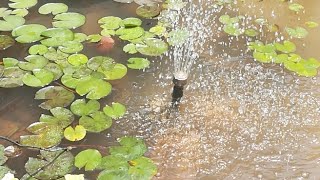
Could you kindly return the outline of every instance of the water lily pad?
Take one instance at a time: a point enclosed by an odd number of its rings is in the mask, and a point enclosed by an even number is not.
[[[56,20],[52,23],[53,27],[59,28],[63,28],[74,29],[83,25],[84,24],[86,19],[84,15],[78,13],[68,12],[69,13],[64,13],[56,15],[53,19]]]
[[[10,15],[11,13],[13,11],[7,8],[0,8],[0,17],[4,17]]]
[[[110,16],[106,16],[108,17],[104,17],[98,20],[99,25],[100,24],[104,24],[102,26],[102,28],[107,29],[108,29],[112,30],[117,29],[119,28],[122,21],[122,19],[118,17]]]
[[[70,55],[68,58],[68,62],[73,65],[76,66],[80,66],[87,63],[88,61],[88,57],[83,54],[72,54],[74,55]]]
[[[179,11],[185,7],[185,6],[189,3],[182,0],[166,0],[164,4],[162,5],[163,7],[164,8],[172,10]]]
[[[168,35],[168,39],[167,40],[170,45],[175,45],[173,46],[179,45],[183,45],[181,44],[185,43],[189,36],[189,32],[187,30],[183,29],[179,29],[171,31]]]
[[[60,66],[54,63],[49,63],[43,68],[47,70],[48,70],[54,74],[54,80],[56,80],[60,79],[63,74],[63,71],[62,71]]]
[[[126,18],[122,20],[121,24],[126,27],[135,27],[140,26],[142,25],[142,21],[138,18],[129,17],[131,18]]]
[[[293,3],[289,5],[289,9],[293,11],[298,12],[304,9],[304,7],[300,4],[297,3]]]
[[[23,83],[28,86],[35,87],[42,87],[49,84],[53,81],[54,77],[54,74],[48,70],[42,69],[35,69],[31,72],[33,72],[33,75],[29,74],[25,74],[22,79]]]
[[[111,117],[108,116],[103,113],[104,112],[97,111],[88,116],[82,116],[79,120],[79,124],[83,126],[86,130],[90,132],[94,132],[98,133],[103,131],[111,127],[112,123],[112,121]]]
[[[85,95],[89,99],[99,99],[106,96],[110,93],[112,88],[111,84],[103,80],[94,78],[92,77],[84,77],[77,83],[76,90],[77,93],[82,96]]]
[[[28,16],[29,11],[26,9],[16,9],[14,10],[10,13],[18,16],[25,17],[27,14]]]
[[[83,167],[85,167],[85,171],[91,171],[93,170],[100,164],[102,156],[101,156],[100,152],[94,149],[89,149],[82,151],[76,155],[75,160],[75,166],[80,169]]]
[[[228,24],[223,27],[224,32],[225,32],[230,35],[234,36],[238,36],[244,33],[244,30],[240,28],[239,27],[237,24]]]
[[[66,4],[62,3],[48,3],[43,5],[39,8],[38,12],[41,14],[48,14],[52,13],[54,15],[61,13],[64,13],[68,11],[68,6]]]
[[[282,52],[285,53],[290,53],[296,51],[296,46],[293,42],[289,41],[284,41],[283,44],[277,43],[275,43],[275,46],[277,50]]]
[[[64,176],[65,180],[85,180],[84,175],[85,174],[76,174],[78,175],[72,174],[67,174]]]
[[[42,36],[47,37],[47,39],[41,40],[41,44],[42,44],[48,47],[54,47],[59,46],[68,41],[72,41],[74,39],[74,35],[72,31],[68,29],[62,28],[51,28],[41,33]]]
[[[110,58],[111,57],[101,56],[97,56],[90,58],[90,59],[87,64],[88,68],[89,68],[95,71],[99,69],[99,67],[102,67],[107,68],[114,63],[114,59]]]
[[[71,111],[65,108],[60,107],[57,107],[50,109],[50,111],[53,116],[49,115],[42,114],[39,120],[40,122],[45,124],[46,126],[51,125],[58,127],[61,129],[62,129],[70,125],[74,120],[74,116]],[[32,127],[28,127],[28,130],[31,132],[35,133],[35,132]],[[37,131],[39,130],[37,129],[36,129]]]
[[[130,54],[134,54],[138,52],[136,49],[136,45],[132,43],[128,44],[123,47],[123,51]]]
[[[150,61],[148,59],[144,58],[131,58],[128,60],[129,64],[127,64],[128,67],[132,69],[144,69],[149,67],[150,63]]]
[[[87,40],[87,35],[83,33],[75,33],[74,36],[74,40],[72,41],[83,42]]]
[[[117,63],[109,65],[107,68],[101,67],[99,67],[97,71],[103,73],[105,75],[105,79],[108,80],[114,80],[123,78],[126,74],[127,73],[127,69],[125,65],[118,63]]]
[[[157,167],[151,159],[144,157],[139,157],[139,158],[132,160],[128,163],[132,165],[133,166],[130,166],[128,173],[129,173],[132,179],[152,179],[153,176],[157,174]]]
[[[3,17],[3,20],[0,20],[0,31],[10,31],[24,24],[25,23],[25,19],[23,17],[19,16],[12,15],[8,15],[8,16]]]
[[[119,139],[119,142],[121,146],[116,146],[110,147],[109,151],[111,155],[118,156],[120,156],[124,158],[128,161],[135,159],[142,156],[147,150],[147,148],[145,144],[141,139],[133,137],[123,137]]]
[[[302,27],[296,27],[295,29],[291,28],[287,28],[289,27],[285,28],[286,32],[291,36],[297,38],[304,38],[308,35],[308,31]]]
[[[136,10],[136,14],[144,18],[151,18],[155,17],[159,15],[161,10],[160,6],[150,6],[142,5],[144,6],[139,6]]]
[[[37,24],[30,24],[28,25],[24,25],[14,29],[12,32],[12,36],[16,37],[16,41],[20,42],[21,43],[30,43],[35,42],[39,40],[43,39],[43,37],[41,37],[41,33],[45,31],[47,29],[45,26]]]
[[[2,165],[6,162],[8,158],[5,156],[4,151],[4,147],[1,143],[0,146],[0,165]]]
[[[93,35],[89,35],[87,38],[87,40],[89,40],[91,42],[99,42],[101,40],[102,36],[98,34],[91,34]]]
[[[308,21],[304,23],[310,28],[315,28],[319,26],[320,25],[316,22],[312,21]]]
[[[28,51],[30,53],[28,54],[34,55],[38,55],[36,54],[42,55],[46,54],[48,52],[48,48],[45,46],[41,44],[38,44],[31,46]]]
[[[129,165],[126,159],[121,156],[108,155],[108,156],[103,157],[100,164],[99,165],[99,169],[115,170],[119,170],[126,171],[129,169]],[[126,174],[127,174],[127,172],[123,172]]]
[[[252,29],[246,29],[244,33],[248,36],[253,37],[257,36],[258,34],[258,32],[256,30]]]
[[[14,45],[15,42],[14,39],[13,40],[10,36],[6,35],[0,35],[0,50],[4,50]]]
[[[21,68],[15,67],[10,67],[3,69],[2,76],[1,78],[0,76],[0,87],[9,88],[18,87],[23,85],[22,77],[23,79],[23,77],[27,72],[20,69]],[[1,71],[0,73],[1,75]]]
[[[162,54],[168,50],[168,44],[163,41],[159,39],[154,38],[150,38],[145,40],[145,44],[137,44],[136,47],[137,51],[141,53],[142,54],[150,56],[158,56]]]
[[[17,65],[19,62],[17,59],[13,58],[3,58],[3,63],[5,68],[17,66]]]
[[[79,52],[83,50],[83,46],[80,42],[74,41],[66,41],[68,42],[64,42],[61,46],[60,45],[58,49],[63,52],[66,53],[70,53],[68,54],[75,53]]]
[[[274,52],[270,53],[254,52],[253,55],[254,59],[260,62],[265,63],[269,63],[273,61],[276,57],[278,55]]]
[[[109,179],[120,180],[120,179],[122,180],[131,179],[127,171],[129,170],[121,170],[123,169],[118,170],[114,168],[111,170],[109,170],[109,168],[105,170],[101,172],[100,172],[97,178],[97,180],[104,180]],[[119,160],[119,159],[120,158],[116,159]],[[119,161],[116,162],[119,163]],[[113,160],[112,162],[114,162]]]
[[[46,58],[49,60],[54,61],[64,60],[68,58],[69,56],[69,54],[64,53],[59,50],[56,51],[53,47],[49,47],[51,48],[48,48],[48,52],[45,53],[44,56]]]
[[[159,25],[157,25],[155,26],[151,28],[150,28],[149,32],[150,32],[156,35],[160,36],[164,35],[166,31],[166,27]]]
[[[23,8],[27,9],[36,5],[39,2],[36,0],[8,0],[13,3],[10,3],[8,4],[10,8],[18,9],[22,9]]]
[[[84,127],[80,125],[78,125],[73,129],[71,126],[67,127],[64,131],[64,136],[67,140],[72,141],[79,141],[83,139],[86,135],[86,131]]]
[[[141,27],[135,27],[131,28],[121,28],[116,31],[116,34],[120,36],[118,37],[123,40],[129,40],[136,39],[144,35],[144,29]]]
[[[43,88],[36,92],[35,97],[35,99],[42,100],[47,100],[39,105],[41,108],[49,110],[56,107],[66,107],[71,104],[75,97],[73,93],[69,91],[62,87],[58,86],[51,86]]]
[[[31,71],[35,70],[36,69],[40,69],[44,67],[48,62],[48,61],[45,57],[38,55],[30,55],[26,57],[25,58],[26,61],[20,61],[18,64],[19,67],[24,70]]]
[[[112,36],[116,34],[115,30],[108,29],[104,29],[101,31],[101,35],[107,37],[108,37]]]
[[[33,176],[38,179],[57,179],[71,172],[72,172],[74,163],[74,157],[71,152],[67,151],[63,152],[61,150],[59,151],[52,152],[48,151],[40,151],[41,156],[38,158],[29,157],[28,161],[25,165],[26,171],[30,174],[37,172],[40,168],[45,167],[47,167],[42,170],[38,173]],[[49,166],[45,166],[50,162],[52,162]]]
[[[78,99],[72,103],[70,108],[72,112],[76,115],[81,116],[89,115],[99,110],[100,108],[100,103],[96,100],[90,100],[86,103],[85,99]]]
[[[223,24],[233,24],[239,22],[239,18],[237,17],[232,17],[232,18],[228,15],[223,15],[219,17],[219,22],[221,22]]]
[[[290,57],[286,54],[278,54],[274,59],[274,61],[272,62],[277,63],[285,63],[283,62],[288,61],[288,57]]]
[[[121,117],[125,114],[126,110],[126,107],[123,105],[119,103],[114,103],[113,101],[112,106],[109,106],[107,105],[103,108],[103,112],[110,117],[114,119],[117,119]]]

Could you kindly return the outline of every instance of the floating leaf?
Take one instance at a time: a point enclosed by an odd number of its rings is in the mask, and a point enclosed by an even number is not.
[[[72,141],[79,141],[83,139],[86,135],[86,131],[84,127],[80,125],[77,125],[74,130],[71,126],[67,127],[64,131],[64,136],[67,140]]]
[[[296,51],[296,46],[293,42],[289,41],[284,41],[283,44],[277,43],[275,43],[275,46],[277,50],[285,53],[290,53]]]
[[[114,63],[105,68],[106,67],[99,67],[97,71],[104,74],[106,80],[113,80],[120,79],[125,76],[127,72],[127,68],[123,64],[115,63]]]
[[[123,47],[123,51],[130,54],[134,54],[138,52],[136,49],[136,45],[132,43],[128,44]]]
[[[52,61],[56,61],[63,60],[67,59],[69,56],[69,54],[64,53],[59,50],[56,51],[53,47],[49,47],[51,48],[48,48],[48,52],[44,54],[44,57]]]
[[[148,67],[149,67],[150,63],[150,61],[148,59],[144,58],[131,58],[128,60],[129,64],[127,64],[128,67],[132,69],[144,69]]]
[[[71,152],[67,151],[64,152],[60,151],[51,152],[49,151],[40,151],[41,157],[40,155],[40,159],[36,158],[30,157],[25,165],[26,170],[29,174],[33,174],[37,172],[39,173],[32,176],[38,179],[57,179],[69,173],[73,170],[74,158],[74,157]],[[42,167],[46,167],[40,171],[39,172],[38,171],[39,169],[44,168]],[[48,163],[52,162],[51,164]],[[49,164],[48,166],[45,165]]]
[[[8,15],[8,16],[3,17],[3,20],[0,20],[0,31],[10,31],[24,24],[25,23],[25,19],[23,17],[19,16],[12,15]]]
[[[62,28],[51,28],[41,33],[42,36],[47,37],[47,39],[41,40],[41,43],[46,46],[49,47],[54,47],[62,45],[63,43],[67,41],[71,41],[74,39],[74,35],[72,31],[68,29]]]
[[[111,117],[108,116],[103,113],[104,112],[96,111],[98,112],[94,112],[88,116],[82,116],[79,120],[79,124],[85,127],[86,130],[90,132],[94,132],[98,133],[103,131],[111,127],[112,123],[112,121]]]
[[[63,28],[74,29],[83,25],[84,24],[86,19],[84,15],[78,13],[68,12],[69,13],[64,13],[56,15],[56,16],[52,19],[57,20],[53,22],[52,25],[57,28]]]
[[[71,174],[67,174],[64,176],[65,180],[85,180],[84,175],[84,174],[75,175]]]
[[[160,6],[151,6],[141,5],[143,6],[139,6],[136,10],[136,14],[144,18],[151,18],[155,17],[159,15],[161,10]]]
[[[103,80],[94,78],[92,77],[84,77],[77,83],[76,90],[77,93],[82,96],[86,94],[88,94],[85,96],[89,99],[99,99],[106,96],[110,93],[112,88],[111,84]]]
[[[188,3],[182,0],[166,0],[164,4],[163,3],[163,7],[167,9],[174,10],[178,11],[185,7],[187,4]]]
[[[56,80],[60,79],[63,74],[62,70],[61,70],[60,66],[54,63],[49,63],[43,68],[50,71],[54,74],[54,80]]]
[[[22,79],[23,83],[28,86],[35,87],[42,87],[49,84],[53,81],[54,77],[54,74],[48,70],[42,69],[35,69],[31,72],[33,72],[33,75],[29,74],[25,74]]]
[[[4,17],[7,16],[11,14],[12,10],[10,10],[7,8],[0,8],[0,17]]]
[[[109,106],[107,105],[103,108],[103,112],[110,117],[114,119],[117,119],[121,117],[125,114],[126,110],[126,107],[123,105],[119,103],[114,103],[113,101],[112,106]]]
[[[174,46],[179,45],[183,45],[181,44],[185,43],[189,36],[189,32],[187,30],[183,29],[179,29],[171,31],[168,35],[168,39],[167,40],[169,44]]]
[[[106,16],[108,17],[104,17],[98,20],[99,25],[100,24],[104,24],[102,26],[102,28],[107,29],[108,29],[112,30],[117,29],[119,28],[122,21],[122,19],[118,17],[110,16]]]
[[[152,179],[153,176],[156,175],[157,171],[157,167],[151,159],[144,157],[139,157],[139,158],[132,160],[128,163],[131,164],[131,165],[128,172],[130,175],[132,180],[133,179]]]
[[[90,100],[86,103],[85,99],[78,99],[72,103],[70,108],[72,112],[76,115],[81,116],[89,115],[99,110],[100,108],[100,103],[96,100]]]
[[[29,11],[26,9],[17,9],[13,10],[11,14],[18,15],[16,16],[26,17],[24,16],[28,15]]]
[[[289,56],[286,54],[278,54],[274,59],[274,61],[272,62],[277,63],[282,63],[286,61],[287,61]]]
[[[87,40],[89,40],[91,42],[99,42],[101,40],[102,36],[98,34],[91,34],[93,35],[89,35],[87,38]]]
[[[145,33],[143,28],[141,27],[134,27],[132,28],[121,28],[116,31],[116,34],[120,36],[118,37],[123,40],[129,40],[136,39],[140,37]]]
[[[268,53],[254,52],[253,55],[254,59],[255,59],[260,62],[265,63],[269,63],[273,61],[277,55],[275,52]]]
[[[256,30],[252,29],[246,29],[244,33],[248,36],[253,37],[258,35],[258,32]]]
[[[99,173],[99,176],[98,174],[97,180],[107,180],[105,179],[112,180],[124,180],[131,179],[129,175],[128,174],[127,170],[113,170],[113,169],[111,170],[107,169]]]
[[[5,68],[3,71],[2,77],[0,77],[0,87],[10,88],[22,86],[23,84],[22,78],[26,73],[26,71],[24,71],[17,67],[7,67],[9,68]],[[0,73],[1,75],[1,70]],[[1,65],[0,67],[2,67]]]
[[[320,25],[316,22],[312,21],[308,21],[304,23],[310,28],[315,28],[319,26]]]
[[[49,115],[42,114],[40,118],[40,122],[54,125],[55,126],[60,128],[61,129],[66,127],[70,125],[74,120],[74,116],[71,111],[65,108],[59,107],[54,108],[50,109],[50,111],[53,116]],[[30,131],[30,128],[29,129]]]
[[[116,156],[120,156],[124,158],[128,161],[135,159],[142,156],[147,150],[147,148],[143,141],[140,139],[133,137],[124,137],[120,138],[119,142],[121,146],[116,146],[110,147],[110,154]]]
[[[73,93],[67,90],[62,87],[58,86],[51,86],[43,88],[36,92],[35,96],[35,100],[36,99],[48,100],[39,105],[41,108],[49,110],[56,107],[66,107],[71,104],[75,97]]]
[[[159,39],[151,38],[145,40],[145,45],[139,44],[136,45],[137,51],[141,53],[142,54],[152,56],[158,56],[162,54],[168,50],[168,44],[163,41]]]
[[[75,160],[75,166],[79,168],[85,167],[85,171],[91,171],[93,170],[100,164],[102,156],[101,156],[100,152],[94,149],[88,149],[83,151],[82,151],[76,155]]]
[[[38,12],[41,14],[48,14],[52,13],[54,15],[61,13],[64,13],[68,11],[68,6],[66,4],[62,3],[48,3],[43,5],[39,8]]]
[[[10,36],[6,35],[0,35],[0,50],[4,50],[14,45],[15,42],[14,39],[13,40]]]
[[[293,3],[289,5],[289,9],[293,11],[298,12],[304,9],[304,7],[300,4],[297,3]]]
[[[166,27],[160,26],[161,25],[157,25],[155,26],[151,28],[150,28],[149,32],[150,32],[156,35],[161,36],[166,32]]]
[[[243,34],[243,30],[239,28],[237,24],[228,24],[223,27],[224,32],[225,32],[230,35],[234,36],[238,36],[242,34]]]
[[[109,37],[115,35],[115,30],[107,29],[103,29],[101,32],[101,34],[102,36]],[[101,37],[100,41],[102,38],[104,37]]]
[[[99,169],[105,169],[113,171],[111,170],[117,170],[124,171],[124,174],[127,174],[127,172],[126,172],[129,168],[129,163],[128,165],[127,159],[121,156],[109,155],[104,157],[103,157],[100,164],[99,165]]]
[[[121,23],[126,27],[134,27],[141,26],[142,22],[139,18],[134,18],[130,17],[132,18],[127,18],[123,19]]]
[[[4,147],[1,143],[0,146],[0,165],[2,165],[6,162],[8,158],[5,156],[4,151]]]
[[[86,55],[82,54],[72,54],[74,55],[70,55],[68,58],[68,62],[74,66],[80,66],[87,63],[88,61],[88,57]]]
[[[297,38],[303,38],[307,36],[308,35],[308,31],[305,29],[301,27],[296,27],[295,29],[291,28],[287,28],[289,27],[285,28],[286,32],[291,36]]]
[[[18,64],[19,67],[24,70],[31,71],[35,70],[36,69],[40,69],[44,67],[48,62],[48,61],[45,57],[38,55],[30,55],[26,57],[25,58],[26,61],[20,61]]]
[[[263,25],[267,25],[267,20],[263,18],[258,18],[255,20],[255,24],[256,22],[257,24],[262,26]]]
[[[75,53],[79,52],[83,50],[83,46],[80,42],[74,41],[66,41],[68,42],[64,42],[61,46],[60,45],[58,49],[63,52],[66,53]]]
[[[45,46],[41,44],[36,44],[38,45],[34,45],[30,47],[28,52],[30,53],[28,54],[34,55],[38,55],[36,54],[42,55],[46,54],[48,52],[48,48]]]
[[[17,59],[13,58],[3,58],[3,63],[5,68],[12,67],[16,66],[19,62]]]
[[[45,31],[47,29],[45,26],[37,24],[27,24],[29,25],[24,25],[14,29],[12,32],[12,36],[16,37],[16,41],[17,41],[21,43],[30,43],[35,42],[39,40],[43,39],[43,37],[41,37],[41,33]]]
[[[103,56],[97,56],[93,57],[89,60],[87,64],[88,68],[89,68],[95,71],[99,69],[101,67],[107,68],[114,63],[114,60],[112,58]]]
[[[233,24],[239,22],[239,18],[237,17],[232,17],[232,18],[228,15],[223,15],[219,17],[219,22],[221,22],[223,24]]]
[[[72,88],[76,88],[76,87],[80,81],[79,79],[72,77],[72,75],[71,75],[66,74],[62,76],[61,80],[62,84],[66,86],[67,87]]]
[[[16,9],[20,9],[24,8],[27,9],[36,5],[38,1],[36,0],[8,0],[13,3],[11,3],[7,4],[9,5],[9,7]]]
[[[74,40],[72,40],[78,42],[82,42],[86,41],[87,37],[87,35],[83,33],[75,33],[74,36]]]

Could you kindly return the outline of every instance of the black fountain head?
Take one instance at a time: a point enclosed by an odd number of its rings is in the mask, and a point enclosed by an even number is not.
[[[183,93],[184,87],[187,83],[187,79],[176,79],[174,76],[173,80],[174,88],[173,86],[172,99],[172,107],[177,107],[179,105],[180,101],[183,96]]]

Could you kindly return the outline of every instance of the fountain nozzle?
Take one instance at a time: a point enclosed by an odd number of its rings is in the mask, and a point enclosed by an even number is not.
[[[172,99],[172,106],[176,107],[180,102],[181,98],[183,97],[183,93],[184,87],[187,83],[187,78],[179,79],[175,77],[173,79],[174,88],[173,86]]]

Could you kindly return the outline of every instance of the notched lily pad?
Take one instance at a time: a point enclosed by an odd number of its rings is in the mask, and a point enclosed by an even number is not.
[[[20,42],[21,43],[30,43],[35,42],[39,40],[43,39],[43,37],[41,37],[41,33],[45,31],[47,29],[45,26],[38,24],[27,24],[29,25],[24,25],[14,29],[12,32],[12,36],[16,37],[16,41]]]
[[[56,15],[53,19],[56,20],[52,23],[53,27],[59,28],[63,28],[74,29],[81,26],[85,23],[86,19],[84,15],[77,13],[71,12],[67,12],[69,13],[64,13]]]
[[[41,44],[36,44],[38,45],[34,45],[29,48],[29,51],[28,49],[29,54],[34,55],[38,55],[36,54],[42,55],[46,54],[48,52],[48,48],[45,46]]]
[[[48,59],[45,58],[45,57],[38,55],[30,55],[26,57],[25,58],[26,61],[20,61],[18,64],[19,67],[24,70],[28,71],[32,71],[36,69],[40,69],[44,67],[48,63]]]
[[[103,112],[110,117],[114,119],[117,119],[121,117],[125,114],[126,110],[126,107],[123,105],[119,103],[114,103],[113,101],[112,106],[109,106],[107,105],[103,108]]]
[[[104,112],[97,111],[88,116],[82,116],[79,120],[79,124],[83,126],[86,130],[90,132],[94,132],[98,133],[103,131],[111,127],[112,123],[112,121],[111,117],[108,116],[103,113]]]
[[[154,38],[150,38],[145,40],[145,44],[137,44],[136,47],[137,51],[141,53],[142,54],[150,56],[158,56],[164,53],[168,50],[168,44],[163,41],[159,39]]]
[[[24,8],[27,9],[34,6],[38,3],[38,0],[8,0],[13,3],[11,3],[7,4],[9,5],[9,7],[16,9],[20,9]]]
[[[86,131],[84,127],[80,125],[78,125],[73,129],[71,126],[67,127],[64,131],[64,136],[67,140],[72,141],[79,141],[83,139],[86,135]]]
[[[12,15],[8,15],[8,16],[3,17],[3,20],[0,20],[0,31],[10,31],[24,24],[25,23],[25,19],[23,17],[19,16]]]
[[[93,170],[100,164],[102,156],[99,151],[98,151],[94,149],[89,149],[82,151],[76,155],[75,160],[75,166],[80,169],[80,168],[85,167],[85,171],[91,171]]]
[[[43,5],[39,8],[38,12],[41,14],[48,14],[52,13],[54,15],[61,13],[64,13],[68,11],[68,6],[66,4],[62,3],[48,3]]]
[[[47,38],[43,40],[41,40],[41,44],[42,44],[48,47],[54,47],[59,46],[68,41],[72,41],[74,39],[74,35],[72,31],[68,29],[64,28],[50,28],[40,34],[45,37]]]
[[[100,103],[96,100],[89,100],[87,103],[85,99],[78,99],[72,103],[70,108],[72,112],[76,115],[81,116],[89,115],[99,110],[100,108]]]
[[[150,63],[150,61],[148,59],[144,58],[130,58],[128,61],[129,64],[127,64],[128,67],[132,69],[144,69],[149,67]]]
[[[89,99],[101,99],[101,98],[106,96],[110,93],[112,88],[111,84],[103,80],[95,78],[89,76],[87,77],[81,78],[77,84],[76,88],[76,92],[81,96],[87,95],[85,96]]]
[[[51,83],[54,79],[54,75],[51,71],[44,69],[35,69],[31,72],[33,72],[33,75],[29,74],[25,74],[22,79],[23,83],[28,86],[35,87],[42,87]]]
[[[144,18],[151,18],[155,17],[159,15],[161,10],[160,6],[150,6],[142,5],[144,6],[139,6],[136,10],[136,14]]]
[[[98,23],[103,25],[100,26],[104,29],[108,29],[112,30],[117,29],[119,28],[122,21],[122,19],[118,17],[110,16],[106,16],[108,17],[104,17],[98,20]]]

